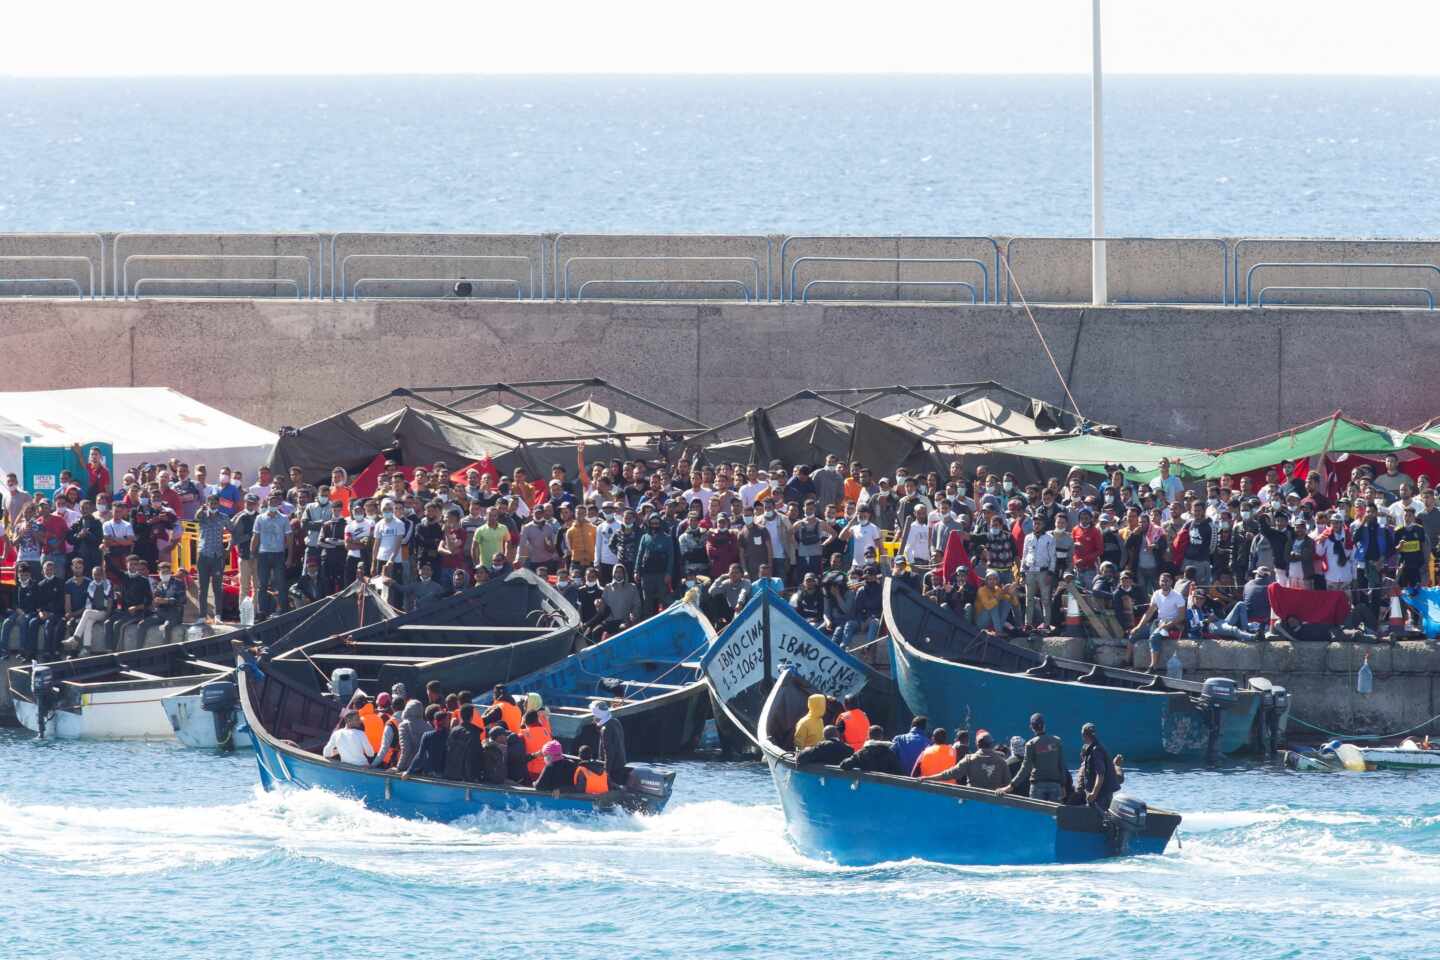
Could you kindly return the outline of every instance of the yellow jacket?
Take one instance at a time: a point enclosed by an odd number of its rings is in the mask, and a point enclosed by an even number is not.
[[[810,694],[807,703],[808,715],[797,723],[794,734],[794,748],[797,753],[802,750],[818,743],[823,739],[824,721],[826,698],[821,694]]]

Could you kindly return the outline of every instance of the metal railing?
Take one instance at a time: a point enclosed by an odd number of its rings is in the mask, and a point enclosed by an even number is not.
[[[85,295],[82,291],[79,281],[69,277],[27,277],[23,278],[0,278],[0,289],[5,284],[48,284],[57,285],[68,284],[74,287],[75,297],[83,299]],[[20,298],[25,298],[29,295],[21,294]],[[35,296],[46,296],[41,293]]]
[[[349,262],[356,260],[373,260],[410,262],[434,260],[445,261],[463,261],[469,263],[486,261],[522,262],[526,264],[528,276],[528,291],[534,297],[536,268],[533,258],[524,255],[440,254],[358,253],[350,253],[341,258],[339,266],[338,283],[342,299],[346,297]],[[400,279],[459,281],[462,277],[413,277]],[[332,274],[332,294],[337,283]],[[365,278],[375,280],[385,278]]]
[[[153,286],[166,285],[214,286],[230,284],[245,286],[255,286],[264,285],[271,286],[290,285],[294,290],[294,299],[301,300],[299,280],[291,278],[203,278],[143,277],[136,280],[129,296],[136,300],[143,299],[142,289],[147,285]],[[222,295],[216,295],[207,299],[229,299]],[[151,296],[162,296],[157,293]]]
[[[1279,268],[1322,269],[1382,269],[1425,270],[1440,276],[1440,266],[1428,263],[1400,263],[1357,261],[1332,262],[1328,261],[1265,261],[1252,265],[1245,273],[1245,306],[1251,306],[1254,274],[1259,270]]]
[[[963,281],[921,281],[899,280],[857,280],[815,279],[807,282],[802,289],[800,302],[809,303],[809,290],[815,286],[832,285],[850,286],[855,285],[881,285],[897,287],[897,298],[899,294],[898,287],[907,286],[961,288],[968,290],[970,294],[970,304],[978,304],[976,287],[971,283]]]
[[[96,245],[96,254],[92,261],[91,284],[91,298],[95,299],[103,295],[105,281],[104,270],[106,260],[104,236],[97,232],[83,232],[73,233],[65,232],[32,234],[11,232],[0,234],[0,243],[7,241],[17,241],[31,242],[39,240],[60,241],[83,241],[87,244],[93,240]],[[99,275],[99,286],[97,287],[94,280],[96,271]],[[84,259],[92,259],[87,255]]]
[[[125,258],[120,268],[121,285],[117,290],[117,299],[128,299],[130,295],[129,272],[131,263],[144,262],[265,262],[303,262],[306,266],[306,283],[305,298],[312,298],[314,289],[314,264],[308,256],[281,254],[131,254]],[[242,285],[249,281],[260,280],[271,280],[277,278],[221,278],[225,284],[235,281]],[[180,280],[185,278],[165,277],[148,279]]]
[[[782,280],[781,300],[794,300],[795,294],[793,283],[785,290],[787,256],[791,243],[818,242],[894,242],[898,246],[903,243],[952,243],[973,242],[987,244],[992,248],[994,263],[994,274],[997,286],[994,291],[994,300],[998,303],[998,284],[1001,268],[1001,251],[998,243],[993,237],[978,235],[930,236],[907,235],[792,235],[785,237],[780,246],[779,263]],[[981,290],[981,302],[991,301],[990,292]]]
[[[772,237],[760,235],[677,235],[665,237],[653,235],[623,234],[618,235],[600,234],[574,234],[560,233],[555,235],[551,246],[552,254],[550,267],[552,278],[550,296],[554,299],[568,299],[568,290],[561,285],[560,250],[562,242],[578,242],[584,240],[619,241],[645,241],[661,239],[671,242],[698,243],[728,242],[743,241],[758,244],[763,241],[765,249],[764,260],[765,265],[764,300],[772,299],[772,276],[773,242]],[[723,255],[700,254],[696,255],[674,255],[679,258],[701,261],[708,259],[731,259]],[[633,256],[608,255],[608,259],[618,260],[660,259],[651,255],[640,254]],[[760,298],[758,274],[755,283],[755,297]],[[570,262],[578,258],[572,257],[565,262],[567,274]],[[760,257],[748,257],[753,260],[758,264]]]
[[[72,255],[0,255],[0,263],[40,263],[83,262],[87,268],[89,296],[93,300],[97,294],[94,262],[89,257]],[[81,296],[79,282],[71,278],[37,277],[33,278],[17,277],[15,278],[3,278],[5,282],[54,282],[68,280],[75,285],[77,296]]]
[[[1241,237],[1233,241],[1232,248],[1233,268],[1231,272],[1234,288],[1231,303],[1239,305],[1241,292],[1241,272],[1242,254],[1246,248],[1264,244],[1308,246],[1329,246],[1342,245],[1359,248],[1372,247],[1418,246],[1429,248],[1440,247],[1440,240],[1417,239],[1349,238],[1319,238]]]
[[[795,259],[791,265],[789,279],[790,297],[793,301],[797,273],[801,265],[808,262],[839,263],[877,263],[896,264],[897,270],[903,264],[972,264],[981,271],[981,291],[989,290],[989,273],[985,263],[975,258],[872,257],[826,256],[803,256]],[[844,278],[824,278],[827,282],[835,284],[853,283],[857,284],[874,283],[954,286],[944,281],[928,284],[923,281],[886,280],[878,281],[848,280]],[[974,302],[975,288],[971,284],[972,302]],[[806,284],[806,290],[813,285],[812,281]]]
[[[744,302],[751,302],[753,298],[750,288],[741,280],[667,280],[645,279],[623,279],[617,280],[596,278],[581,282],[577,287],[575,299],[584,299],[586,288],[594,285],[649,286],[662,286],[672,284],[683,284],[691,286],[724,286],[728,288],[738,288]]]
[[[436,278],[366,277],[357,279],[352,285],[349,299],[451,299],[443,293],[438,297],[391,297],[379,296],[363,297],[360,293],[360,288],[367,283],[382,284],[450,284],[453,291],[461,283],[472,284],[506,284],[513,285],[515,291],[514,300],[523,300],[523,286],[520,280],[513,278],[480,278],[470,277]],[[501,299],[496,297],[474,297],[469,294],[457,294],[455,299]]]
[[[1008,268],[1004,274],[1006,304],[1011,306],[1013,292],[1012,273],[1014,265],[1011,255],[1014,244],[1038,241],[1071,241],[1091,244],[1102,243],[1174,243],[1214,244],[1219,248],[1221,267],[1219,305],[1227,305],[1230,282],[1230,263],[1225,240],[1214,237],[1187,237],[1109,236],[1105,237],[1083,236],[1018,236],[1007,239],[1004,249],[1004,259]],[[1177,299],[1166,302],[1177,303],[1207,303],[1210,301],[1184,300]],[[1027,294],[1026,299],[1031,302],[1048,302]],[[1125,302],[1112,299],[1108,302],[1120,303]]]
[[[1257,305],[1261,307],[1267,306],[1266,295],[1273,291],[1285,292],[1328,293],[1410,293],[1422,294],[1426,299],[1430,310],[1435,310],[1435,297],[1433,292],[1426,287],[1362,286],[1266,286],[1259,290],[1256,301]],[[1317,306],[1410,307],[1410,304],[1350,303],[1336,304],[1321,304],[1309,303],[1301,304],[1271,303],[1270,306]]]
[[[576,256],[568,258],[564,264],[560,300],[570,300],[571,269],[575,263],[592,262],[697,263],[725,262],[750,264],[752,268],[754,289],[758,289],[760,285],[760,263],[757,257],[738,255],[732,256]],[[695,280],[674,279],[665,282],[674,284],[693,283],[708,283],[709,279]]]
[[[526,294],[529,298],[543,297],[545,293],[545,261],[546,239],[543,235],[519,234],[499,234],[495,235],[439,233],[378,233],[352,231],[333,234],[330,238],[329,273],[330,295],[332,299],[345,299],[345,284],[337,282],[339,266],[337,259],[343,242],[364,238],[377,238],[380,242],[402,240],[459,244],[491,243],[503,241],[537,244],[538,278],[535,262],[529,267],[530,287]],[[437,260],[460,259],[476,254],[435,254],[410,254],[415,258],[432,258]],[[367,251],[354,251],[364,255]],[[456,276],[455,280],[465,279]],[[419,280],[428,278],[415,277]]]
[[[323,283],[323,271],[325,238],[319,233],[236,234],[160,233],[142,233],[120,232],[111,238],[111,250],[113,295],[118,299],[126,299],[126,285],[122,282],[117,286],[117,278],[123,278],[121,255],[122,241],[161,241],[167,244],[183,244],[196,241],[260,241],[275,243],[284,240],[315,242],[316,253],[313,259],[307,254],[259,254],[223,253],[212,255],[195,254],[182,250],[173,256],[186,259],[244,257],[284,257],[303,256],[309,263],[311,296],[318,289],[317,280]],[[167,254],[148,250],[137,256],[161,257]]]

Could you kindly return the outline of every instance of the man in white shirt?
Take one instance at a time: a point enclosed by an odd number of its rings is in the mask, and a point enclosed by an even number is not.
[[[1056,551],[1054,537],[1044,519],[1037,517],[1032,530],[1025,537],[1022,550],[1021,569],[1024,576],[1026,592],[1025,605],[1025,621],[1027,625],[1043,625],[1047,630],[1052,626],[1050,622],[1051,597],[1056,569]]]
[[[858,509],[856,519],[847,525],[840,533],[839,539],[843,540],[847,539],[853,542],[852,566],[863,566],[866,551],[871,548],[878,548],[880,540],[880,529],[871,522],[871,513],[868,507],[863,506]]]
[[[1132,637],[1140,634],[1153,619],[1156,623],[1150,634],[1150,661],[1148,669],[1152,672],[1158,672],[1161,668],[1160,656],[1166,637],[1178,638],[1183,631],[1186,615],[1186,600],[1180,593],[1173,589],[1174,583],[1172,575],[1167,572],[1160,575],[1157,589],[1152,595],[1149,606],[1144,615],[1132,632]]]
[[[759,470],[753,464],[747,470],[747,482],[738,490],[744,507],[749,508],[753,506],[757,500],[770,486],[766,472]]]
[[[269,467],[261,466],[258,472],[258,482],[246,489],[246,493],[255,495],[261,504],[268,504],[270,495],[272,491],[272,476]]]
[[[607,584],[614,566],[621,561],[612,547],[612,539],[621,530],[623,525],[618,515],[615,503],[606,503],[602,506],[604,521],[597,525],[595,542],[596,560],[600,581]]]
[[[394,564],[392,579],[394,584],[403,583],[409,528],[397,514],[394,501],[388,498],[382,501],[380,518],[374,522],[371,533],[373,544],[372,574],[377,574],[385,570],[387,564]],[[392,591],[392,604],[400,598]]]
[[[344,540],[347,551],[344,581],[347,584],[354,582],[357,573],[364,564],[365,555],[370,543],[372,531],[375,519],[366,512],[373,507],[373,500],[358,508],[352,503],[353,515],[346,525],[344,531]]]
[[[333,731],[322,751],[322,756],[332,760],[337,759],[344,764],[358,766],[368,766],[375,753],[363,729],[363,722],[358,712],[352,712],[346,717],[343,726]]]
[[[1158,494],[1162,495],[1167,502],[1172,502],[1176,500],[1182,495],[1184,488],[1183,482],[1170,474],[1170,466],[1168,458],[1161,457],[1158,464],[1159,475],[1151,480],[1149,484],[1150,488]]]

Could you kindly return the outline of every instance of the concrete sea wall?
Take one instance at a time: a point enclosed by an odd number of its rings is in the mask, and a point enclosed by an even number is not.
[[[410,300],[358,301],[227,300],[0,300],[0,354],[6,391],[90,386],[165,385],[264,426],[301,425],[399,386],[598,375],[706,422],[717,422],[808,387],[994,380],[1054,402],[1065,398],[1025,311],[1001,305],[921,304]],[[1415,310],[1142,306],[1036,306],[1034,316],[1085,415],[1119,424],[1130,437],[1197,445],[1227,445],[1343,409],[1353,416],[1409,427],[1440,413],[1432,385],[1440,332],[1433,313]]]

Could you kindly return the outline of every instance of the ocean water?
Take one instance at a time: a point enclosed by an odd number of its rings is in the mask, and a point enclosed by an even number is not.
[[[1075,866],[961,868],[910,861],[847,869],[803,857],[791,848],[769,776],[759,764],[680,762],[673,802],[660,817],[478,816],[451,826],[394,819],[325,792],[260,792],[252,756],[196,753],[170,744],[39,743],[23,731],[0,731],[0,865],[9,890],[0,940],[5,957],[157,957],[379,956],[399,958],[465,955],[612,960],[618,957],[1063,957],[1069,960],[1155,956],[1168,960],[1434,958],[1440,908],[1440,798],[1423,774],[1299,775],[1260,765],[1135,770],[1126,786],[1155,804],[1184,812],[1181,840],[1164,855]]]
[[[1089,231],[1089,78],[1075,77],[610,77],[0,80],[0,231],[136,230],[143,231],[391,230],[502,232],[724,232],[1086,235]],[[1111,77],[1107,86],[1107,216],[1110,235],[1435,236],[1440,226],[1440,78]]]

